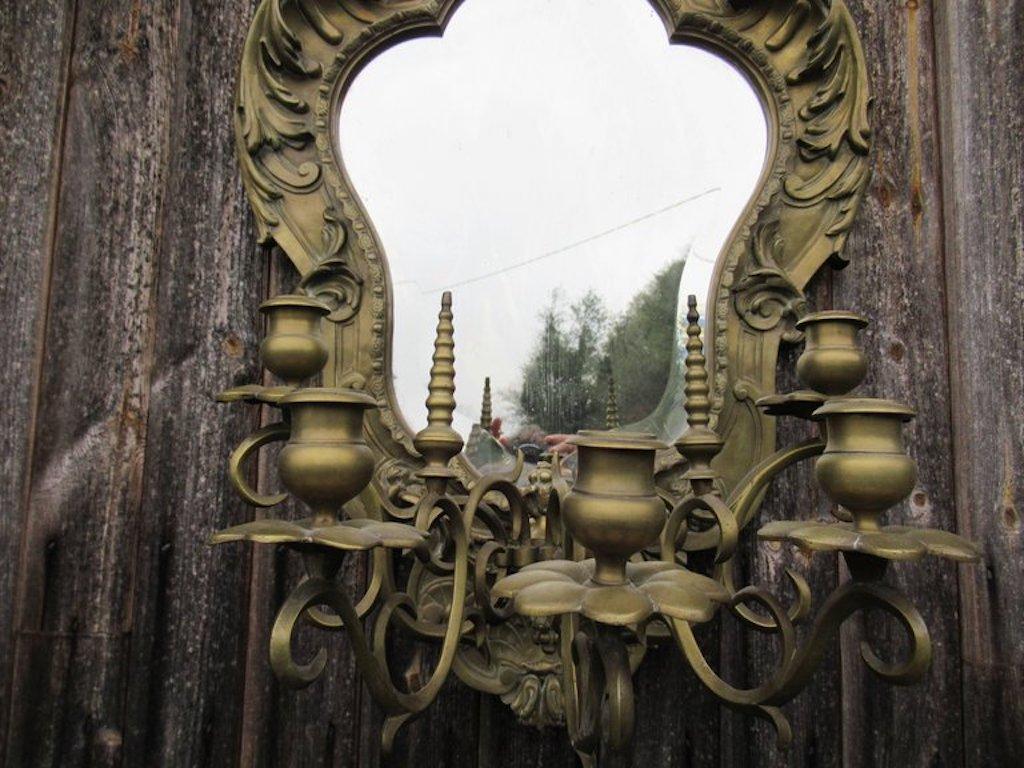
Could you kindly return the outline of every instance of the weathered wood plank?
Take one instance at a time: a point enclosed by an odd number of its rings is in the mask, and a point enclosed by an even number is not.
[[[671,640],[667,639],[657,647],[651,649],[634,679],[637,719],[635,741],[626,764],[638,768],[663,765],[667,766],[710,767],[718,764],[720,741],[720,707],[690,671],[682,654]],[[722,631],[716,622],[697,629],[698,637],[711,663],[718,667]]]
[[[0,346],[0,411],[5,415],[0,425],[0,596],[0,688],[0,758],[5,754],[13,656],[14,600],[22,535],[36,401],[34,395],[41,362],[41,335],[48,299],[53,227],[57,206],[57,182],[63,143],[67,70],[73,32],[73,5],[65,0],[45,0],[34,4],[6,3],[0,6],[0,275],[0,306],[4,307],[5,331]]]
[[[873,323],[863,335],[870,362],[868,378],[861,391],[906,402],[918,409],[918,417],[906,430],[907,444],[919,467],[918,485],[908,502],[887,514],[889,523],[955,530],[946,329],[937,301],[943,294],[942,188],[938,140],[934,36],[928,3],[895,4],[884,0],[862,0],[850,3],[865,45],[874,101],[874,179],[850,244],[851,267],[833,277],[835,306],[865,313]],[[909,596],[927,621],[934,645],[933,667],[922,684],[907,689],[889,686],[872,676],[860,659],[860,640],[867,639],[880,653],[895,656],[905,647],[902,630],[877,613],[848,622],[843,631],[843,678],[844,752],[846,765],[913,766],[959,765],[961,761],[960,713],[954,703],[960,700],[960,676],[956,568],[946,561],[928,560],[891,567],[887,580]]]
[[[936,302],[934,312],[946,311],[949,331],[957,518],[962,532],[982,544],[985,561],[983,567],[960,569],[960,595],[963,667],[964,764],[973,766],[1017,764],[1024,751],[1024,612],[1019,595],[1024,587],[1024,529],[1022,525],[1024,460],[1024,341],[1024,149],[1019,138],[1024,134],[1024,2],[947,2],[936,4],[940,90],[947,285],[945,306]],[[946,706],[956,710],[959,702],[947,701]]]
[[[379,752],[381,725],[380,710],[374,705],[372,709],[373,716],[364,720],[363,729],[372,741],[367,744],[361,763],[386,768],[403,768],[407,766],[456,766],[468,768],[478,765],[479,694],[465,686],[452,675],[431,707],[423,715],[406,725],[397,740],[392,755],[384,756]],[[397,657],[394,669],[401,670],[402,657]],[[426,667],[425,674],[433,667]]]
[[[548,729],[540,730],[520,724],[513,711],[496,696],[480,695],[479,749],[477,765],[481,768],[528,768],[534,766],[543,766],[553,768],[576,768],[579,763],[570,743],[568,735],[564,730]]]
[[[132,564],[141,494],[153,341],[152,314],[157,247],[171,147],[166,139],[171,126],[174,77],[176,3],[139,4],[126,1],[83,5],[78,9],[68,97],[67,137],[61,172],[59,219],[55,231],[51,297],[47,320],[29,503],[17,600],[18,636],[8,758],[11,765],[83,765],[108,728],[119,730],[123,716],[124,654],[129,637],[132,611]],[[65,654],[69,664],[57,691],[32,674]]]
[[[210,549],[204,544],[211,532],[252,516],[231,490],[225,473],[228,454],[258,423],[258,412],[242,406],[226,407],[214,403],[214,394],[229,385],[258,380],[257,350],[263,326],[257,310],[267,291],[267,256],[258,246],[236,169],[231,118],[235,101],[237,66],[253,3],[182,3],[174,8],[175,68],[166,134],[159,139],[168,154],[152,312],[151,392],[148,413],[143,490],[135,527],[137,553],[130,559],[134,581],[130,666],[125,711],[125,763],[129,765],[236,765],[241,734],[248,588],[249,547],[238,545]]]
[[[784,708],[793,729],[794,741],[789,750],[778,750],[774,730],[766,722],[723,709],[721,764],[732,766],[835,766],[841,764],[841,678],[838,667],[838,642],[825,658],[821,668],[801,695]],[[755,531],[769,521],[785,519],[831,519],[827,501],[813,477],[813,462],[803,462],[779,475],[767,494],[758,518],[751,522],[739,558],[746,571],[739,575],[738,586],[749,584],[766,587],[787,605],[794,599],[785,571],[788,566],[805,577],[813,593],[817,608],[838,582],[835,558],[824,557],[810,558],[790,547],[756,542]],[[723,667],[727,681],[748,687],[762,683],[779,667],[777,644],[756,631],[742,628],[733,618],[725,618],[723,636]],[[778,367],[777,391],[787,392],[802,388],[795,374],[796,361],[803,348],[786,347],[781,352]],[[777,445],[793,445],[815,435],[816,428],[800,420],[785,418],[778,420]],[[830,272],[821,273],[807,289],[809,301],[815,309],[827,309],[832,305]]]

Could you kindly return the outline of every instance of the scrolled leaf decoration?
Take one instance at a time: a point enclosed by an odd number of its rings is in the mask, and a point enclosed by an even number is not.
[[[295,78],[310,80],[319,77],[322,70],[320,63],[304,54],[301,41],[285,18],[289,0],[266,0],[257,9],[243,52],[243,76],[240,80],[236,124],[242,172],[257,221],[261,242],[270,239],[272,229],[281,223],[279,208],[285,189],[297,192],[314,187],[321,179],[320,169],[307,161],[296,164],[288,159],[284,149],[301,150],[315,137],[307,117],[311,106],[288,81]]]
[[[802,106],[798,113],[803,126],[798,142],[801,159],[819,164],[819,170],[808,178],[792,174],[786,181],[785,190],[793,205],[812,206],[826,200],[835,203],[837,210],[825,234],[835,239],[834,256],[839,256],[871,174],[867,158],[872,135],[869,116],[868,75],[861,45],[849,10],[844,2],[824,2],[827,7],[826,17],[810,39],[805,63],[788,74],[788,81],[794,84],[813,82],[817,86],[813,97]]]
[[[737,310],[745,323],[755,330],[766,331],[774,329],[784,320],[788,320],[790,326],[806,312],[807,302],[803,293],[778,263],[784,255],[785,245],[779,231],[778,222],[768,222],[758,226],[754,236],[750,242],[750,265],[744,275],[733,287],[734,300]],[[784,335],[788,341],[798,341],[799,334],[789,328]]]
[[[323,260],[302,279],[300,286],[306,293],[322,301],[333,309],[329,319],[334,322],[343,323],[350,321],[357,313],[361,304],[364,281],[348,264],[346,259],[339,256],[331,256]]]

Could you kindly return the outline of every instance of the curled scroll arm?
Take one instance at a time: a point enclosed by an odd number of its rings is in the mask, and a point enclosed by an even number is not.
[[[409,597],[401,593],[392,594],[385,602],[377,619],[372,646],[365,634],[355,607],[345,591],[333,582],[318,577],[302,583],[291,593],[278,613],[271,636],[270,655],[272,668],[281,682],[293,687],[306,687],[321,675],[326,663],[326,653],[321,649],[309,664],[296,663],[292,654],[292,641],[300,616],[312,607],[324,604],[337,614],[349,638],[358,668],[373,696],[390,716],[384,730],[384,747],[387,752],[401,724],[424,710],[433,702],[448,676],[464,631],[463,622],[468,571],[468,538],[458,507],[453,504],[438,504],[455,542],[452,602],[437,664],[432,675],[423,686],[412,692],[401,691],[393,684],[386,656],[386,631],[396,613],[404,613],[414,610]]]
[[[910,642],[910,653],[905,661],[897,663],[884,663],[866,641],[861,644],[861,657],[873,673],[889,683],[900,685],[908,685],[919,681],[930,667],[932,656],[932,645],[927,627],[919,612],[903,595],[891,588],[881,584],[852,581],[838,588],[822,607],[807,641],[794,658],[790,673],[782,685],[768,698],[768,703],[781,705],[795,697],[807,684],[844,621],[858,611],[879,608],[894,617],[905,632]]]
[[[821,455],[825,445],[819,436],[794,445],[781,449],[765,459],[749,471],[739,482],[727,499],[726,504],[733,511],[740,529],[749,522],[756,502],[762,495],[770,482],[785,469],[803,460]]]
[[[229,460],[229,478],[236,491],[243,500],[256,507],[265,508],[276,506],[287,499],[287,494],[267,495],[261,494],[251,487],[245,477],[244,467],[247,460],[261,448],[275,442],[282,442],[288,440],[290,435],[290,428],[287,423],[279,422],[261,428],[243,440],[233,452]]]
[[[691,515],[699,510],[709,512],[714,516],[719,530],[718,543],[715,560],[716,564],[721,563],[732,557],[738,542],[739,530],[736,517],[731,510],[714,492],[700,496],[688,496],[675,506],[670,515],[661,535],[661,557],[667,562],[675,562],[675,553],[682,535],[684,543],[687,532],[687,521]]]
[[[755,504],[772,480],[787,468],[801,461],[820,455],[824,449],[824,444],[820,438],[816,437],[778,451],[750,470],[738,484],[725,503],[732,511],[740,529],[750,521]],[[788,610],[789,619],[795,624],[802,622],[809,615],[812,605],[811,588],[799,573],[787,568],[786,573],[797,597]],[[770,618],[759,615],[742,603],[736,603],[729,610],[748,626],[764,631],[777,631],[777,624]],[[733,595],[738,592],[735,582],[734,559],[719,563],[715,576]]]
[[[635,710],[631,664],[625,641],[616,628],[588,622],[585,628],[580,628],[577,617],[567,615],[562,618],[562,647],[563,691],[566,698],[567,725],[573,746],[585,764],[591,764],[602,750],[619,753],[630,744],[635,727]]]
[[[738,689],[724,681],[712,668],[701,652],[689,623],[673,619],[669,624],[674,638],[697,677],[708,690],[727,706],[767,718],[775,725],[781,745],[785,745],[791,737],[788,724],[778,708],[790,701],[805,688],[845,620],[858,611],[869,609],[881,609],[895,618],[907,634],[911,647],[907,660],[895,663],[883,662],[866,642],[861,645],[862,658],[874,674],[893,684],[906,685],[919,681],[930,666],[932,650],[927,628],[920,614],[908,600],[896,591],[881,584],[852,581],[836,589],[822,608],[805,643],[796,649],[793,626],[782,606],[766,592],[749,588],[737,593],[733,602],[758,602],[771,613],[782,641],[780,666],[767,682],[752,689]]]

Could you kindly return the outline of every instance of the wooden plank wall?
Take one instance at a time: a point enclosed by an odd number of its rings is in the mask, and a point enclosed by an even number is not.
[[[264,652],[272,606],[293,576],[272,553],[252,558],[240,548],[211,552],[201,544],[206,532],[252,514],[233,499],[221,471],[230,448],[259,422],[260,414],[214,406],[213,392],[258,375],[253,355],[262,328],[255,307],[288,279],[278,257],[258,249],[234,164],[230,121],[238,54],[255,1],[11,0],[0,4],[0,299],[6,322],[0,352],[0,762],[8,766],[485,766],[492,768],[575,765],[563,734],[522,729],[502,704],[452,684],[428,716],[411,726],[392,759],[381,759],[374,734],[381,718],[356,679],[343,643],[334,641],[327,679],[302,693],[282,691],[267,674]],[[960,530],[983,544],[986,564],[978,569],[939,563],[896,569],[896,580],[918,600],[935,640],[935,670],[921,687],[897,690],[875,684],[856,659],[861,638],[886,638],[892,629],[872,619],[849,625],[813,685],[790,709],[798,738],[790,754],[779,754],[766,727],[713,706],[671,652],[652,651],[638,678],[640,723],[632,766],[998,766],[1019,764],[1024,744],[1024,497],[1024,47],[1024,0],[848,0],[864,35],[875,96],[875,178],[850,246],[852,265],[812,286],[815,305],[858,309],[875,319],[866,341],[874,353],[868,390],[915,403],[921,413],[910,433],[922,480],[901,515],[917,524]],[[736,682],[754,681],[770,667],[772,648],[724,623],[705,632],[704,645]],[[796,564],[820,593],[843,577],[830,558],[808,561],[782,548],[752,549],[748,579],[778,581],[783,565]],[[805,467],[784,477],[768,498],[764,517],[828,513]],[[799,439],[799,428],[787,427],[782,439]]]

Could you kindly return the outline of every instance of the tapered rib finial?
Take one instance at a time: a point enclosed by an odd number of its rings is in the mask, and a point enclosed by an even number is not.
[[[608,431],[612,430],[619,429],[620,425],[617,401],[617,395],[614,374],[609,360],[607,364],[608,374],[608,386],[606,408],[606,422],[605,426]]]
[[[710,407],[708,377],[700,324],[700,315],[697,309],[697,297],[691,294],[688,298],[687,355],[685,361],[686,370],[685,377],[685,399],[688,425],[692,427],[708,426],[710,419]]]
[[[451,292],[444,292],[442,299],[434,345],[434,352],[426,403],[428,411],[428,425],[415,436],[414,445],[424,458],[425,466],[418,474],[429,480],[433,478],[441,481],[439,490],[443,491],[444,481],[456,475],[448,467],[449,461],[461,451],[464,443],[461,437],[452,427],[455,405],[454,331]]]
[[[492,406],[491,383],[490,377],[486,377],[484,387],[481,412],[480,425],[483,430],[490,431],[493,420]]]
[[[716,476],[711,467],[711,461],[722,449],[723,441],[709,426],[711,409],[709,379],[701,336],[700,318],[696,296],[692,295],[688,297],[687,330],[685,388],[685,405],[689,427],[676,442],[676,449],[688,460],[689,468],[685,476],[689,480],[713,480]]]

